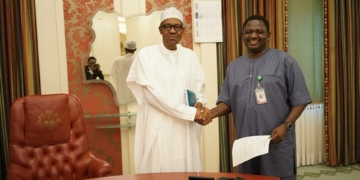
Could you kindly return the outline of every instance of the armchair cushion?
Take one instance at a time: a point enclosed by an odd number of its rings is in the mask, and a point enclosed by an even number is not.
[[[69,142],[70,138],[70,121],[69,100],[68,95],[64,94],[60,94],[57,96],[45,96],[41,98],[35,96],[31,96],[25,97],[24,110],[25,108],[25,132],[26,144],[30,146],[40,146],[56,144]]]

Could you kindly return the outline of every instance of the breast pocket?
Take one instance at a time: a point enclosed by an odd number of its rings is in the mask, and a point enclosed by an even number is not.
[[[260,83],[263,88],[264,88],[267,95],[275,96],[276,97],[277,95],[286,93],[287,91],[285,80],[283,76],[275,75],[263,75],[263,78]]]
[[[260,83],[265,85],[270,86],[280,83],[282,80],[282,78],[280,76],[276,75],[263,75],[263,79],[260,82]]]

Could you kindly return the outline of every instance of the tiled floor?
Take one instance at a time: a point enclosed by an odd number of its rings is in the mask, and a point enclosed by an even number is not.
[[[317,164],[319,165],[306,166],[302,166],[297,169],[298,171],[297,180],[360,180],[360,165],[355,165],[343,167],[329,167],[324,164]]]

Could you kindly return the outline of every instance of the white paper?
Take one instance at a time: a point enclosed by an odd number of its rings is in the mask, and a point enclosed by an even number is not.
[[[233,166],[234,167],[242,163],[255,157],[260,155],[267,154],[269,150],[270,139],[270,135],[261,135],[257,136],[252,136],[241,138],[237,140],[235,140],[233,146],[232,150]]]
[[[223,41],[222,24],[222,16],[221,1],[219,0],[204,1],[204,0],[198,1],[200,0],[195,0],[194,5],[194,11],[193,15],[194,27],[193,25],[194,30],[193,35],[194,33],[194,38],[195,42],[221,42]]]

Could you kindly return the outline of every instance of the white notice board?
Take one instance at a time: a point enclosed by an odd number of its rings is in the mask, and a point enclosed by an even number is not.
[[[195,42],[221,42],[223,41],[222,32],[222,21],[221,2],[220,0],[206,1],[195,0],[194,5],[193,19],[194,21],[194,32],[193,34]]]

